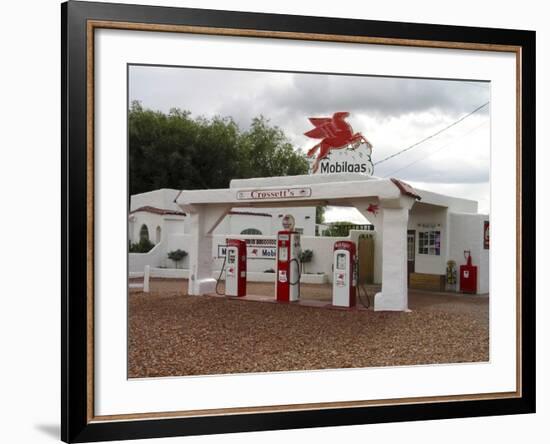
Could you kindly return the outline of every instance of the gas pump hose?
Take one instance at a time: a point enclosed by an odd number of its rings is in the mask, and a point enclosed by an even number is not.
[[[301,268],[298,259],[294,258],[292,258],[289,262],[289,266],[293,261],[297,263],[298,276],[297,280],[294,282],[290,282],[289,280],[289,285],[295,286],[293,285],[298,285],[298,299],[300,299],[301,293],[300,283],[301,277]]]
[[[361,285],[358,285],[356,290],[358,298],[362,305],[367,309],[369,309],[371,305],[369,295],[364,285],[360,284]],[[363,292],[366,297],[367,303],[365,304],[361,295],[361,293],[360,288]]]
[[[225,269],[226,262],[227,258],[227,254],[224,258],[220,273],[217,280],[215,290],[216,294],[220,296],[224,296],[226,294],[218,291],[221,280],[222,275]]]

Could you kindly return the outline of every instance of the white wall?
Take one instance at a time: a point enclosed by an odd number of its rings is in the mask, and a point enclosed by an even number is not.
[[[472,264],[478,267],[478,281],[477,283],[478,293],[485,293],[489,292],[489,249],[484,249],[484,221],[489,220],[488,215],[453,213],[449,213],[451,236],[448,260],[454,260],[457,264],[457,268],[466,263],[464,256],[464,250],[471,250]]]
[[[144,266],[174,268],[175,264],[167,258],[168,252],[179,248],[189,252],[191,239],[190,235],[181,233],[170,233],[163,241],[147,253],[129,253],[129,272],[136,272],[143,271]],[[357,242],[358,236],[362,233],[373,234],[372,230],[368,232],[352,230],[349,237],[319,237],[301,236],[302,250],[309,249],[314,252],[312,261],[306,265],[306,272],[311,274],[320,273],[326,274],[330,282],[332,281],[332,263],[334,243],[339,240],[351,240]],[[247,271],[252,272],[263,272],[267,270],[276,268],[275,259],[253,258],[247,258]],[[218,258],[218,246],[225,245],[228,237],[237,237],[229,235],[214,235],[212,252],[213,264],[213,270],[220,270],[223,263],[223,258]],[[239,235],[238,239],[276,239],[276,236],[251,236]],[[188,257],[177,265],[184,269],[188,267]]]
[[[416,231],[415,250],[415,272],[419,273],[440,274],[445,274],[446,260],[448,246],[447,237],[447,208],[423,204],[421,201],[414,204],[409,214],[408,229]],[[419,254],[419,231],[441,231],[441,248],[440,255]],[[433,225],[433,227],[426,227],[421,225]]]
[[[147,264],[152,267],[158,266],[163,263],[166,251],[162,243],[154,246],[149,252],[145,253],[129,253],[128,266],[129,272],[142,272]]]
[[[231,209],[235,214],[229,214],[213,233],[218,234],[239,234],[244,230],[250,228],[254,228],[262,232],[262,235],[274,235],[279,231],[283,229],[282,224],[283,215],[290,214],[295,218],[295,227],[302,229],[304,235],[311,236],[315,236],[315,207],[264,208],[244,208],[236,207]],[[239,213],[257,213],[261,215],[238,214]]]
[[[166,210],[181,211],[181,210],[174,202],[175,199],[180,191],[175,189],[160,189],[152,191],[133,195],[132,194],[130,202],[130,211],[146,206],[151,206],[157,208]]]
[[[273,234],[272,229],[272,221],[273,217],[270,213],[268,216],[263,215],[262,209],[254,209],[251,211],[245,211],[249,213],[254,211],[257,215],[231,214],[225,217],[229,220],[229,230],[225,231],[217,230],[214,232],[221,234],[239,234],[248,229],[255,229],[260,231],[264,235],[269,235]],[[236,212],[240,210],[232,210]]]

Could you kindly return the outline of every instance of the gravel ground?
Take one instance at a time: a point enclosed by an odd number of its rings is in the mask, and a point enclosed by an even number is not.
[[[150,293],[146,295],[138,291],[131,291],[129,298],[129,378],[321,369],[380,366],[489,361],[488,296],[453,295],[411,291],[409,301],[412,312],[343,311],[292,305],[230,300],[214,296],[186,296],[186,280],[152,280]],[[302,285],[302,299],[313,298],[330,301],[331,286]],[[273,294],[273,284],[253,283],[248,285],[248,294]]]

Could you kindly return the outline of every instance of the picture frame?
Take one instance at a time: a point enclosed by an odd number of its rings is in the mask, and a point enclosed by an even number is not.
[[[535,32],[527,31],[284,15],[70,1],[61,5],[62,39],[62,125],[62,258],[61,331],[62,359],[61,390],[61,435],[64,442],[83,442],[284,429],[528,413],[535,412],[535,112]],[[516,196],[515,232],[516,302],[516,390],[507,392],[397,398],[378,400],[340,400],[321,403],[273,405],[166,412],[138,412],[122,415],[95,415],[94,342],[95,323],[94,290],[98,278],[94,272],[94,207],[97,197],[94,193],[98,178],[94,170],[95,109],[94,104],[94,87],[95,59],[94,34],[99,28],[141,33],[144,39],[150,32],[173,33],[297,41],[329,42],[333,44],[363,44],[412,48],[512,53],[516,58]]]

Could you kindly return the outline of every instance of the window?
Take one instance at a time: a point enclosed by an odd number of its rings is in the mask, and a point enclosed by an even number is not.
[[[338,253],[337,256],[336,265],[336,269],[341,270],[345,270],[346,268],[346,257],[345,253]]]
[[[408,230],[410,231],[407,234],[407,260],[413,262],[414,262],[415,258],[415,251],[414,253],[415,247],[414,249],[415,241],[415,233],[416,232]]]
[[[262,235],[262,232],[259,230],[255,228],[248,228],[246,229],[241,231],[240,235]]]
[[[158,226],[156,228],[156,242],[157,244],[160,243],[161,239],[161,228],[162,227]]]
[[[149,241],[149,234],[147,226],[144,224],[143,224],[140,229],[139,236],[140,242],[144,242]]]
[[[440,231],[422,231],[418,233],[418,254],[435,255],[440,256]]]

